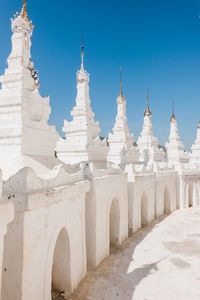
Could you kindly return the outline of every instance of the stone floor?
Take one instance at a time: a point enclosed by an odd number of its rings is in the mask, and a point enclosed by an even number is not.
[[[69,300],[169,300],[200,300],[200,209],[191,208],[186,210],[179,210],[154,222],[149,226],[142,229],[125,241],[121,247],[117,249],[112,249],[112,253],[96,270],[90,271],[85,279],[74,294],[67,298]]]

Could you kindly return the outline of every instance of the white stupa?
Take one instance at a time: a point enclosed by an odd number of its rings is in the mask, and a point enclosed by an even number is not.
[[[193,162],[198,162],[199,164],[200,160],[200,123],[199,121],[197,128],[197,134],[195,142],[192,146],[191,148],[192,152],[190,157],[190,161]]]
[[[0,163],[3,170],[3,175],[6,176],[16,172],[24,166],[32,166],[33,169],[41,169],[43,165],[49,168],[53,163],[55,152],[55,148],[58,138],[58,136],[54,126],[49,126],[48,122],[51,111],[49,103],[49,97],[42,98],[39,93],[39,79],[33,63],[31,59],[31,39],[33,28],[32,22],[28,20],[26,1],[24,2],[21,12],[16,14],[11,21],[11,28],[13,33],[12,38],[12,51],[7,61],[8,65],[4,75],[0,77],[0,81],[2,84],[2,88],[0,91]]]
[[[89,93],[89,74],[85,71],[84,66],[84,48],[82,45],[81,58],[81,67],[77,74],[77,90],[76,105],[71,112],[71,115],[73,119],[71,122],[65,120],[64,123],[63,131],[65,134],[66,139],[60,138],[56,149],[58,158],[67,163],[77,163],[82,161],[95,162],[105,162],[107,159],[108,148],[106,138],[102,141],[99,136],[100,130],[99,123],[94,121],[94,114],[91,108],[90,103],[91,103]]]
[[[187,153],[185,152],[183,143],[181,142],[180,137],[178,132],[178,128],[177,123],[174,112],[174,106],[173,108],[172,115],[170,121],[170,132],[169,141],[170,142],[166,143],[167,154],[167,158],[169,162],[178,163],[185,163],[189,162],[189,157]]]
[[[125,167],[126,163],[134,163],[138,162],[139,157],[139,153],[137,148],[133,145],[134,141],[133,134],[130,134],[130,131],[127,123],[126,108],[126,100],[123,94],[122,85],[122,80],[120,80],[120,94],[118,98],[117,99],[117,112],[116,121],[113,130],[113,134],[109,134],[109,136],[108,140],[110,148],[108,156],[108,160],[111,161],[116,164],[121,166],[123,168]],[[120,75],[121,73],[121,67],[120,69]]]
[[[147,94],[147,105],[146,109],[144,113],[144,118],[143,129],[139,137],[137,142],[139,151],[140,151],[140,161],[145,163],[150,162],[156,162],[163,161],[165,155],[163,150],[158,148],[158,139],[153,135],[152,120],[152,114],[150,110],[149,103],[149,97]]]

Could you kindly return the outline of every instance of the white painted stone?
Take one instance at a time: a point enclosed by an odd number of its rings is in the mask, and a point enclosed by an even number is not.
[[[87,161],[106,162],[107,158],[108,148],[106,138],[102,141],[99,136],[100,130],[99,123],[94,121],[94,114],[92,110],[90,105],[89,88],[89,74],[84,70],[83,63],[83,52],[82,54],[82,62],[80,70],[77,73],[77,90],[76,105],[71,112],[71,115],[73,119],[71,122],[65,120],[64,123],[63,131],[65,134],[65,139],[62,138],[58,141],[56,149],[58,158],[66,163],[77,163],[83,161]]]
[[[156,176],[156,185],[155,206],[155,214],[156,218],[163,215],[164,214],[169,214],[173,211],[177,209],[177,185],[178,175],[174,167],[170,167],[167,163],[154,163],[154,169]]]
[[[139,151],[140,151],[140,158],[139,160],[145,164],[149,162],[163,161],[164,159],[164,154],[163,150],[158,148],[158,139],[153,135],[152,120],[152,116],[151,112],[149,108],[149,99],[147,96],[147,107],[144,114],[144,119],[143,128],[137,142]]]
[[[128,210],[129,218],[129,228],[133,233],[143,226],[151,222],[155,217],[155,174],[151,168],[147,168],[142,165],[127,164],[126,169],[128,173],[128,200],[129,206]]]
[[[191,162],[195,162],[200,163],[200,122],[198,123],[197,132],[197,136],[195,142],[192,146],[191,148],[192,152],[190,156],[190,160]]]
[[[7,61],[8,65],[4,75],[0,77],[2,85],[2,89],[0,89],[0,165],[2,169],[4,179],[8,178],[24,167],[31,167],[37,172],[44,173],[60,163],[55,160],[55,149],[58,138],[58,136],[54,126],[49,126],[48,121],[51,110],[49,103],[49,97],[42,98],[39,93],[39,80],[37,73],[34,69],[34,65],[31,59],[31,39],[33,27],[31,22],[23,16],[23,10],[12,22],[12,51]]]
[[[3,262],[4,246],[4,238],[7,232],[7,228],[8,224],[9,223],[13,220],[14,216],[14,207],[13,203],[9,200],[7,199],[4,201],[3,202],[2,195],[2,175],[0,172],[0,296],[1,294],[1,290],[2,276],[2,272],[6,272],[6,270],[3,270],[2,267]]]
[[[198,127],[197,139],[192,149],[190,161],[178,134],[177,123],[174,114],[172,115],[170,136],[167,145],[168,161],[164,162],[164,152],[158,148],[158,140],[153,135],[151,115],[148,100],[144,118],[143,130],[138,140],[138,148],[133,147],[133,138],[128,127],[126,113],[126,101],[121,90],[117,103],[118,112],[112,134],[109,135],[109,148],[105,138],[102,142],[99,136],[99,123],[94,121],[94,114],[90,106],[89,87],[89,76],[83,66],[83,48],[81,67],[77,74],[77,93],[76,104],[71,113],[72,122],[65,121],[63,129],[67,139],[59,139],[54,126],[48,126],[48,120],[51,111],[48,98],[44,99],[39,95],[39,79],[35,71],[30,52],[32,29],[32,25],[26,14],[26,1],[24,1],[22,11],[12,22],[12,51],[8,59],[8,67],[1,78],[2,86],[0,93],[0,167],[3,171],[3,196],[0,200],[0,272],[3,258],[2,300],[51,300],[51,288],[65,291],[67,295],[73,291],[84,277],[88,269],[98,266],[110,253],[110,246],[121,244],[128,235],[128,227],[133,232],[149,223],[155,218],[171,212],[177,208],[196,207],[200,206],[200,170],[199,157],[200,132]],[[0,197],[2,193],[2,181],[0,177]],[[54,157],[55,147],[60,160]],[[6,228],[9,221],[8,230],[6,235]],[[2,242],[5,234],[5,244]]]
[[[134,141],[133,134],[130,134],[130,131],[127,123],[126,110],[126,100],[123,95],[122,90],[117,100],[117,112],[116,121],[113,130],[113,134],[109,134],[108,143],[109,141],[109,146],[108,161],[110,161],[118,165],[124,169],[126,164],[127,163],[136,162],[134,163],[138,162],[139,156],[139,152],[137,148],[133,145]]]
[[[167,154],[167,158],[169,162],[178,163],[187,163],[189,162],[189,158],[188,154],[184,151],[184,146],[180,139],[178,132],[178,128],[176,119],[174,115],[174,113],[171,118],[170,126],[170,132],[169,141],[170,142],[166,143]]]
[[[110,254],[110,244],[120,244],[124,239],[128,237],[128,205],[127,174],[122,173],[120,169],[113,169],[109,164],[107,169],[97,169],[92,162],[88,167],[91,174],[91,187],[90,191],[87,195],[86,202],[86,230],[87,250],[88,268],[94,268]]]
[[[85,229],[85,195],[89,190],[90,185],[88,181],[77,181],[77,178],[81,176],[80,172],[74,176],[70,176],[61,168],[57,175],[45,180],[40,178],[29,168],[25,168],[5,182],[3,189],[5,198],[11,196],[15,206],[15,219],[9,226],[5,241],[5,247],[3,268],[7,270],[3,274],[2,300],[8,300],[13,299],[20,300],[51,299],[51,288],[61,291],[65,291],[67,295],[73,291],[84,277],[86,273],[86,252]],[[75,178],[76,182],[72,183]]]

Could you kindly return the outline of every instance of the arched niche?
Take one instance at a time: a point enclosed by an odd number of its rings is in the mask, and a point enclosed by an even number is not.
[[[52,295],[58,293],[56,294],[61,294],[66,295],[70,294],[72,290],[71,283],[71,273],[70,254],[69,239],[68,234],[65,228],[62,228],[60,232],[57,239],[54,250],[52,268]]]
[[[120,213],[119,202],[117,198],[114,198],[112,201],[110,208],[109,223],[110,228],[109,229],[110,246],[112,246],[118,244],[119,240],[119,236],[120,218]]]
[[[163,204],[164,208],[163,206],[164,210],[164,214],[170,214],[171,210],[171,202],[169,188],[166,186],[164,190],[164,206]]]
[[[148,198],[146,192],[144,192],[141,199],[141,226],[147,225],[148,223],[148,211],[149,207]]]

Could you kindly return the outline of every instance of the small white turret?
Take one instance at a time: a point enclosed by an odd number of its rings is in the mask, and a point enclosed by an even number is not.
[[[192,146],[191,149],[192,151],[190,161],[192,162],[196,162],[200,163],[200,123],[199,121],[197,128],[197,134],[195,142]]]
[[[129,163],[134,162],[132,163],[138,162],[139,157],[139,153],[136,147],[133,146],[134,139],[133,138],[133,134],[130,134],[130,131],[127,123],[126,110],[126,100],[123,94],[122,86],[121,73],[121,67],[120,69],[120,94],[117,100],[117,112],[116,121],[113,130],[113,134],[109,134],[109,136],[108,140],[110,148],[108,156],[108,160],[116,164],[121,166],[123,168],[125,167],[126,163]]]
[[[184,150],[184,146],[180,139],[178,132],[178,128],[177,123],[174,112],[174,107],[173,105],[172,115],[170,121],[170,132],[169,141],[167,144],[166,142],[167,156],[169,162],[180,163],[185,163],[189,162],[189,158],[187,154]]]
[[[145,163],[145,164],[149,162],[156,162],[163,161],[164,157],[164,153],[163,150],[158,148],[158,140],[157,138],[153,136],[152,121],[152,117],[151,119],[152,114],[149,107],[149,95],[147,95],[147,105],[146,109],[144,113],[144,118],[143,129],[139,137],[137,142],[139,151],[140,151],[140,161]]]
[[[89,86],[89,74],[85,71],[84,66],[84,47],[82,44],[81,57],[81,67],[77,74],[77,90],[76,105],[71,112],[73,119],[71,122],[65,120],[64,123],[63,132],[65,133],[66,139],[60,138],[56,149],[58,158],[67,163],[77,163],[83,161],[102,162],[106,162],[108,150],[106,138],[102,142],[99,136],[100,130],[99,123],[94,121],[94,114],[92,110],[90,105]]]

